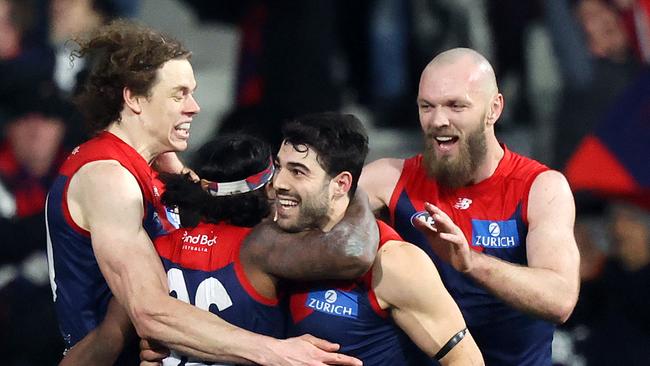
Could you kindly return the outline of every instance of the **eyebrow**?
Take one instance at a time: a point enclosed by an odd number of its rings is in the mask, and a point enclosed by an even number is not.
[[[175,93],[179,91],[186,92],[193,92],[197,90],[198,86],[199,85],[195,86],[195,87],[193,90],[186,86],[180,85],[173,88],[172,87],[172,92]]]
[[[297,162],[289,162],[287,163],[286,163],[288,168],[300,168],[306,171],[311,173],[311,170],[304,164]],[[279,157],[276,155],[274,159],[274,163],[277,164],[281,164]]]

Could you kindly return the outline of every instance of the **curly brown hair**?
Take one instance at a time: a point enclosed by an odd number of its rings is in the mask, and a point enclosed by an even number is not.
[[[80,94],[75,98],[75,102],[85,118],[90,133],[96,133],[106,128],[114,121],[119,121],[124,104],[123,95],[123,88],[128,88],[136,95],[149,97],[151,89],[155,83],[158,69],[166,62],[175,59],[190,59],[191,53],[179,41],[167,35],[140,24],[124,20],[116,20],[98,28],[85,39],[74,39],[80,48],[72,52],[71,57],[87,58],[90,64],[90,71]]]

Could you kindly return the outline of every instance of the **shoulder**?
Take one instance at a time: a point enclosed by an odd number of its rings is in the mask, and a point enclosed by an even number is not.
[[[383,206],[387,206],[393,191],[401,175],[405,160],[393,158],[384,158],[373,161],[364,167],[358,184],[368,193],[372,209],[375,210]]]
[[[363,174],[368,175],[377,175],[381,177],[385,174],[391,175],[400,174],[404,165],[405,159],[389,158],[382,158],[369,163],[363,168]]]
[[[81,204],[97,202],[109,202],[114,199],[113,204],[126,203],[131,200],[142,201],[142,193],[138,183],[134,175],[117,161],[113,160],[101,160],[91,162],[84,165],[74,174],[70,182],[69,193],[69,198],[73,200],[79,200]]]
[[[533,182],[529,193],[528,206],[528,218],[532,225],[537,219],[554,216],[559,217],[567,215],[573,217],[575,210],[572,192],[566,179],[562,173],[554,170],[548,170],[537,175]]]
[[[378,299],[387,304],[397,305],[407,299],[413,299],[419,296],[418,292],[423,288],[428,288],[432,282],[437,284],[440,280],[438,272],[434,264],[424,251],[416,246],[406,242],[393,240],[385,243],[378,252],[373,269],[373,287]]]
[[[385,270],[394,271],[401,274],[406,274],[412,270],[417,270],[418,265],[423,264],[433,264],[430,259],[424,251],[418,247],[410,243],[399,240],[390,240],[385,242],[378,251],[376,262]]]

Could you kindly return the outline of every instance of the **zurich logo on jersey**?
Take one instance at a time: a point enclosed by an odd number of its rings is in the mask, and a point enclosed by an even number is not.
[[[487,248],[508,248],[520,246],[520,242],[517,227],[516,220],[493,221],[491,220],[478,220],[472,219],[472,245]]]
[[[332,289],[324,291],[315,291],[308,294],[305,306],[314,310],[336,316],[352,318],[357,318],[358,310],[357,294]]]

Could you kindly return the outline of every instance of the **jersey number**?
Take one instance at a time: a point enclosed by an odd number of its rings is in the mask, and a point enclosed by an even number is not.
[[[196,290],[196,294],[193,302],[190,301],[189,294],[183,272],[177,268],[172,268],[167,273],[170,294],[175,291],[177,299],[194,305],[203,310],[209,311],[210,306],[214,304],[220,312],[232,306],[232,301],[225,288],[219,280],[213,277],[206,278],[199,284]],[[199,361],[193,360],[174,351],[171,351],[170,356],[163,360],[163,366],[193,366],[206,365]],[[217,366],[217,364],[210,363],[212,365]]]

